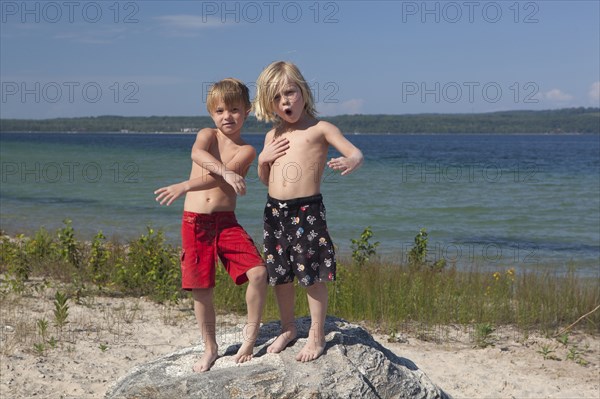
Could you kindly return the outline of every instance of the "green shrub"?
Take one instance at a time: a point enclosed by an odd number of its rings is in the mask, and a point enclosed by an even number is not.
[[[127,290],[138,295],[148,295],[159,302],[166,301],[177,301],[180,293],[179,289],[181,276],[178,251],[169,245],[165,245],[164,235],[162,231],[156,231],[149,227],[147,227],[148,235],[143,234],[136,240],[129,243],[129,250],[126,258],[119,266],[117,276],[117,282]]]
[[[359,239],[351,239],[352,258],[356,264],[360,267],[364,266],[376,253],[376,249],[380,244],[379,242],[371,243],[368,241],[372,238],[373,234],[370,225],[364,229]]]
[[[63,222],[66,226],[58,230],[59,248],[60,253],[63,259],[68,262],[76,268],[80,268],[80,262],[81,258],[80,249],[76,240],[74,230],[71,224],[73,222],[67,218]]]
[[[433,262],[429,262],[427,259],[428,247],[428,234],[425,228],[421,228],[419,232],[414,239],[414,244],[408,255],[408,263],[412,269],[419,269],[424,266],[428,266],[430,269],[439,271],[446,266],[446,262],[443,258]]]
[[[110,258],[110,253],[106,246],[106,238],[100,230],[95,236],[91,244],[89,259],[87,261],[87,266],[93,282],[100,288],[104,286],[108,282],[110,275],[107,269],[107,265]]]
[[[423,228],[415,239],[411,262],[389,263],[375,260],[372,252],[362,264],[354,259],[338,258],[337,281],[327,285],[329,293],[329,314],[353,321],[362,321],[387,331],[396,331],[400,326],[408,324],[427,326],[454,324],[474,326],[485,332],[483,326],[515,325],[524,331],[541,330],[553,333],[587,315],[576,324],[578,329],[595,333],[600,332],[600,312],[591,312],[600,301],[597,279],[578,276],[573,268],[566,276],[539,269],[528,270],[512,267],[504,270],[490,271],[487,264],[481,269],[436,268],[434,263],[427,260],[427,237]],[[79,295],[90,295],[91,291],[81,290],[84,284],[110,287],[126,295],[147,295],[159,302],[176,301],[181,297],[180,280],[179,249],[166,244],[162,231],[151,230],[125,245],[115,242],[107,243],[101,232],[89,243],[78,243],[68,223],[61,231],[62,240],[42,229],[32,237],[0,237],[0,270],[4,275],[0,283],[3,292],[31,289],[30,277],[40,277],[59,280],[66,284],[61,289],[72,297],[74,291]],[[236,286],[220,265],[216,275],[215,304],[218,311],[246,314],[245,296],[246,286]],[[269,288],[263,320],[280,319],[273,290]],[[309,314],[305,289],[299,287],[296,291],[296,316]],[[370,244],[372,233],[367,227],[363,241],[366,255],[376,244]],[[80,268],[74,265],[68,253],[78,253]],[[46,348],[50,341],[45,339],[39,344]]]

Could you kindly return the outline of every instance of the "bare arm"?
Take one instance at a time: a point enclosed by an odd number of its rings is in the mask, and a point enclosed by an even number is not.
[[[289,143],[288,139],[281,137],[275,139],[273,130],[266,135],[264,147],[258,158],[258,176],[262,183],[268,186],[271,167],[274,161],[280,157],[286,154],[286,150],[289,149]]]
[[[208,189],[218,186],[219,182],[225,181],[222,177],[209,174],[157,189],[153,193],[157,195],[156,201],[163,205],[166,203],[167,206],[187,192]],[[235,169],[239,171],[242,177],[246,175],[250,166],[256,155],[254,148],[249,145],[244,145],[236,155],[224,166],[228,169]],[[238,195],[246,195],[245,183],[243,189]]]
[[[209,152],[210,146],[215,139],[215,130],[208,128],[200,131],[192,148],[191,159],[198,165],[208,171],[213,175],[222,177],[228,184],[232,186],[237,195],[244,195],[246,190],[246,186],[244,178],[238,169],[236,164],[233,164],[235,170],[229,168]]]
[[[339,129],[333,125],[327,122],[319,122],[323,124],[324,135],[328,143],[338,150],[343,156],[336,158],[332,158],[327,164],[332,169],[342,171],[341,175],[346,175],[357,169],[362,165],[364,157],[361,151],[345,138]]]
[[[168,206],[178,198],[190,191],[193,191],[212,188],[217,186],[217,180],[213,177],[209,175],[195,178],[160,188],[154,191],[154,194],[157,195],[156,200],[161,205],[166,205]]]

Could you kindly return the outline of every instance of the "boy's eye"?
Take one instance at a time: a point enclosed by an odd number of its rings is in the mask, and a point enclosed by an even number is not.
[[[274,98],[274,101],[278,101],[281,97],[280,95],[276,95]]]

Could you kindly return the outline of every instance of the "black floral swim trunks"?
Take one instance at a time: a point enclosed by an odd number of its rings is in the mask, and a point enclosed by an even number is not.
[[[313,196],[286,200],[279,200],[268,196],[264,214],[264,254],[270,285],[278,285],[292,282],[296,275],[301,286],[307,287],[317,282],[335,281],[336,265],[334,248],[327,229],[325,210],[321,193]]]

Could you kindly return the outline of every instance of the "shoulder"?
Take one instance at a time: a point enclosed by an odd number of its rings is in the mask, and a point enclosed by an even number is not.
[[[315,124],[314,128],[322,135],[327,138],[333,136],[338,136],[343,135],[339,128],[338,128],[333,124],[329,122],[320,120]]]
[[[244,166],[249,164],[253,161],[256,156],[256,152],[255,148],[251,145],[244,142],[238,143],[237,149],[234,154],[232,159]],[[221,154],[224,155],[226,154]]]
[[[256,156],[256,151],[253,146],[246,143],[239,145],[238,149],[233,156],[227,163],[228,168],[233,168],[239,175],[245,176],[249,167],[254,160]],[[222,156],[225,154],[221,154]]]
[[[241,146],[240,144],[239,153],[245,155],[249,155],[253,157],[256,155],[256,149],[251,145],[244,142]]]
[[[340,132],[340,131],[336,126],[329,122],[321,120],[318,120],[318,121],[315,126],[315,127],[321,131],[325,132],[334,131]]]
[[[196,138],[199,139],[215,139],[217,135],[217,129],[211,128],[202,128],[197,134]]]
[[[265,138],[265,143],[272,141],[276,134],[276,129],[274,128],[272,129],[266,133]]]

